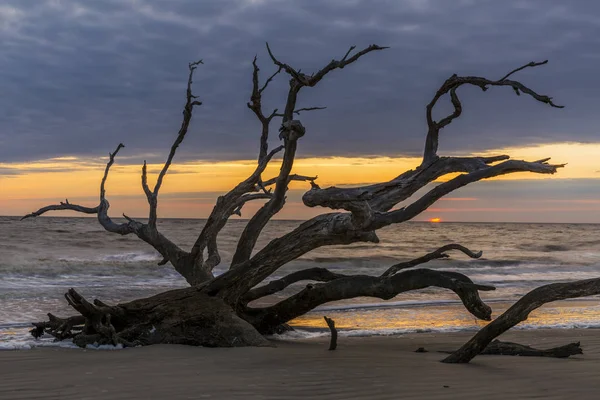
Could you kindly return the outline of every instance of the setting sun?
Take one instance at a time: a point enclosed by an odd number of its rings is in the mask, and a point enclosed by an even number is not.
[[[441,222],[441,218],[437,217],[436,218],[432,218],[428,221],[433,223],[437,223]]]

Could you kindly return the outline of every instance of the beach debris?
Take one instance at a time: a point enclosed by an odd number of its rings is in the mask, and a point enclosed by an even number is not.
[[[338,334],[337,329],[336,329],[334,320],[325,316],[324,315],[324,320],[325,320],[331,332],[331,336],[329,349],[330,351],[335,350],[336,350],[337,346],[337,340]]]
[[[548,357],[559,358],[566,358],[573,355],[584,354],[579,342],[570,343],[566,345],[543,350],[537,349],[529,346],[511,342],[503,342],[499,340],[495,340],[487,346],[479,355],[497,355],[520,356]],[[455,351],[439,351],[443,353],[451,354]]]
[[[529,292],[502,314],[475,334],[469,341],[442,361],[446,363],[467,363],[476,356],[484,351],[494,339],[519,323],[526,320],[532,311],[547,303],[560,300],[596,295],[600,294],[600,277],[563,283],[553,283],[536,288]],[[553,349],[557,356],[583,354],[578,343],[572,343],[568,345]],[[532,352],[524,347],[518,351],[527,352]],[[498,346],[509,346],[500,344]]]
[[[423,347],[420,347],[416,349],[415,352],[418,353],[426,353],[429,351],[427,350]]]

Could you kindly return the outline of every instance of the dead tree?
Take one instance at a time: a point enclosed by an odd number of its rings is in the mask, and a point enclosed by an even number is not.
[[[439,132],[462,114],[462,107],[456,90],[464,85],[475,85],[485,91],[494,86],[505,86],[545,104],[559,108],[551,99],[510,78],[521,69],[546,64],[533,62],[516,69],[497,80],[474,76],[453,75],[444,82],[426,108],[427,135],[422,163],[417,168],[402,173],[390,181],[352,188],[321,188],[315,182],[316,178],[292,173],[298,143],[308,132],[297,116],[303,112],[323,107],[297,107],[300,92],[316,86],[331,73],[346,67],[368,54],[386,49],[373,44],[355,53],[353,45],[340,60],[333,60],[315,73],[308,75],[278,59],[267,44],[267,53],[277,69],[261,86],[256,58],[253,63],[252,86],[248,107],[259,120],[261,133],[257,166],[250,176],[219,198],[191,249],[184,250],[160,233],[156,224],[159,192],[178,147],[185,138],[195,107],[202,104],[192,92],[192,78],[201,61],[190,64],[182,125],[153,188],[148,183],[145,161],[142,169],[141,184],[149,205],[148,221],[144,223],[125,216],[126,222],[117,224],[110,217],[105,187],[110,168],[123,145],[119,145],[109,158],[101,183],[99,204],[92,208],[66,202],[45,207],[24,217],[35,217],[52,210],[68,210],[97,215],[98,221],[107,231],[123,235],[134,234],[157,250],[163,257],[161,264],[170,263],[190,283],[189,287],[118,305],[110,306],[99,301],[89,302],[72,289],[66,294],[67,301],[81,315],[62,319],[51,315],[49,321],[36,324],[33,334],[50,333],[60,339],[71,338],[80,345],[93,342],[130,344],[177,343],[210,346],[237,346],[266,344],[263,335],[274,331],[287,322],[327,302],[363,296],[390,299],[402,292],[433,286],[449,289],[456,293],[470,313],[483,320],[491,319],[491,309],[479,297],[479,290],[494,290],[492,286],[477,285],[461,273],[413,268],[434,258],[447,257],[446,251],[458,250],[473,258],[481,256],[460,245],[449,245],[415,260],[391,266],[380,276],[336,274],[320,267],[293,273],[277,281],[262,285],[266,279],[287,263],[319,247],[364,242],[378,243],[377,229],[411,220],[448,193],[471,183],[501,175],[524,171],[542,174],[554,174],[561,165],[550,164],[547,159],[535,161],[512,160],[506,155],[486,157],[447,157],[438,155]],[[255,252],[257,240],[266,225],[285,205],[288,186],[291,181],[307,181],[312,188],[303,195],[305,206],[330,208],[334,211],[314,217]],[[266,200],[245,226],[228,271],[215,278],[212,271],[220,262],[218,235],[232,214],[240,215],[245,202],[255,200]],[[283,72],[289,76],[289,87],[282,111],[263,111],[262,100],[269,83]],[[280,291],[289,285],[300,281],[317,281],[288,298],[266,307],[250,306],[249,302]],[[439,184],[404,208],[394,208],[425,186],[446,175],[456,173],[460,174]],[[434,120],[433,111],[439,100],[448,93],[455,111],[439,120]],[[278,120],[280,146],[269,151],[270,126],[274,119]],[[262,177],[266,167],[282,151],[280,171],[275,177]]]

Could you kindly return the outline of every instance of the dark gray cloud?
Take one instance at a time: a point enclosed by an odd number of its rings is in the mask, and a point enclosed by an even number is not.
[[[424,107],[440,84],[452,73],[484,75],[497,79],[510,69],[533,60],[551,59],[548,65],[521,74],[518,78],[540,92],[551,95],[567,109],[556,110],[500,87],[486,92],[466,88],[461,92],[465,113],[442,133],[441,145],[444,152],[480,150],[502,146],[564,141],[594,142],[599,140],[597,102],[600,60],[596,50],[600,42],[600,5],[586,0],[559,1],[555,0],[318,0],[205,0],[4,0],[0,8],[0,161],[32,160],[67,155],[104,155],[122,141],[127,145],[123,155],[135,155],[123,162],[139,162],[136,156],[162,160],[179,126],[188,62],[201,57],[206,63],[198,71],[195,89],[205,103],[197,112],[179,159],[211,159],[254,158],[257,149],[258,125],[245,105],[250,91],[251,58],[258,52],[263,77],[274,70],[263,48],[268,39],[279,58],[309,73],[336,57],[341,57],[349,45],[365,46],[373,42],[393,47],[385,52],[372,54],[350,68],[338,71],[316,88],[302,92],[300,106],[328,106],[327,110],[309,113],[301,118],[310,132],[302,141],[300,155],[403,155],[420,153],[425,132]],[[282,76],[274,85],[264,107],[282,107],[287,82]]]

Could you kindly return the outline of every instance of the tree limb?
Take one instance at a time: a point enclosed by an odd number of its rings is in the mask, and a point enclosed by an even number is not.
[[[536,309],[547,303],[560,300],[589,296],[600,294],[600,278],[582,280],[566,283],[555,283],[542,286],[531,291],[524,296],[500,316],[483,328],[471,339],[455,352],[442,361],[446,363],[467,363],[484,350],[490,343],[495,338],[521,322],[526,320],[531,312]]]
[[[302,108],[294,110],[293,113],[299,115],[300,115],[301,112],[319,110],[323,110],[327,108],[328,107],[305,107],[307,108]],[[283,117],[284,115],[285,114],[275,112],[271,115],[279,117]]]
[[[147,186],[146,173],[146,168],[144,162],[143,172],[142,185],[148,198],[150,209],[148,225],[152,228],[156,228],[157,212],[157,197],[164,178],[171,164],[177,149],[184,139],[189,127],[192,117],[193,108],[202,104],[200,101],[195,100],[198,96],[194,96],[192,92],[193,76],[194,72],[199,64],[203,64],[202,60],[199,60],[188,65],[189,70],[186,93],[186,103],[183,112],[183,118],[179,132],[172,146],[166,161],[158,176],[157,181],[151,194]]]
[[[313,281],[328,282],[336,279],[348,277],[348,275],[334,273],[324,268],[316,267],[298,271],[297,271],[277,280],[274,280],[263,286],[251,290],[244,296],[243,301],[245,304],[255,300],[281,291],[293,284],[300,281]]]
[[[262,131],[260,141],[260,147],[258,159],[259,163],[267,155],[268,149],[268,144],[269,128],[271,120],[277,115],[276,110],[267,117],[263,114],[262,105],[262,94],[269,84],[274,78],[277,75],[281,72],[281,68],[280,68],[266,80],[263,86],[259,88],[259,78],[258,74],[259,70],[257,63],[257,57],[255,56],[253,60],[253,89],[251,94],[250,101],[247,105],[249,109],[253,111],[261,123]]]
[[[228,302],[236,302],[241,296],[260,283],[284,264],[311,250],[325,245],[354,243],[360,241],[378,241],[375,230],[396,223],[407,221],[423,211],[440,198],[458,188],[479,180],[510,173],[527,171],[531,172],[552,174],[563,165],[552,165],[543,160],[532,162],[509,160],[498,164],[477,168],[472,172],[460,175],[446,182],[442,183],[408,206],[398,210],[387,212],[372,211],[368,220],[357,226],[351,214],[340,213],[326,214],[314,218],[306,222],[288,234],[271,242],[247,262],[240,263],[239,267],[218,277],[206,287],[209,292],[216,293],[226,288],[224,296]],[[499,159],[504,157],[493,157],[476,160],[480,162]],[[409,180],[414,178],[415,171],[408,171]],[[417,184],[414,191],[424,186]],[[465,159],[459,159],[463,168]],[[293,247],[286,242],[297,244]],[[455,158],[449,161],[456,162]]]
[[[249,259],[260,234],[270,219],[282,209],[285,203],[285,195],[288,189],[289,177],[293,166],[298,141],[305,133],[305,129],[301,122],[292,118],[296,108],[297,96],[301,88],[305,86],[313,87],[329,72],[335,69],[343,67],[357,60],[362,56],[372,51],[385,49],[381,46],[372,45],[348,58],[348,54],[340,61],[334,60],[311,77],[300,73],[288,65],[280,62],[276,59],[267,43],[267,50],[273,62],[291,76],[290,85],[281,127],[279,138],[284,140],[284,153],[279,175],[276,179],[272,197],[250,220],[242,233],[232,260],[232,268],[242,264]]]
[[[531,62],[513,70],[500,79],[495,81],[485,78],[472,76],[460,77],[455,74],[445,81],[426,108],[426,112],[428,128],[423,160],[423,164],[427,164],[433,161],[437,158],[437,154],[439,137],[439,131],[461,115],[462,111],[462,106],[456,91],[459,87],[466,84],[480,87],[483,91],[487,90],[489,86],[510,86],[518,96],[522,92],[532,97],[536,100],[556,108],[563,108],[563,106],[557,105],[553,102],[551,97],[541,95],[519,82],[506,79],[513,74],[528,67],[536,67],[547,63],[547,60],[542,62]],[[433,119],[432,112],[438,100],[447,93],[449,93],[454,110],[451,114],[443,118],[438,122]]]
[[[563,167],[565,164],[552,165],[547,163],[547,159],[531,162],[516,160],[508,160],[492,166],[466,174],[462,174],[446,182],[440,184],[420,198],[408,206],[397,210],[384,213],[376,213],[367,227],[371,229],[379,229],[390,224],[403,222],[412,218],[425,210],[436,201],[447,194],[464,186],[470,183],[506,174],[518,172],[531,172],[543,174],[553,174],[557,172],[557,169]]]
[[[292,181],[306,182],[310,182],[312,187],[315,187],[316,184],[313,182],[319,177],[317,176],[312,177],[295,174],[291,174],[288,178],[288,183]],[[265,187],[272,185],[276,183],[277,178],[272,178],[262,182],[262,186]]]
[[[389,181],[360,187],[348,188],[331,187],[322,189],[317,186],[313,187],[303,195],[302,199],[305,205],[312,207],[318,206],[351,211],[363,207],[365,200],[372,211],[388,211],[397,204],[407,199],[424,186],[447,174],[459,172],[473,172],[487,168],[493,163],[509,159],[507,155],[488,157],[441,157],[427,165],[422,165],[414,170],[410,170]]]
[[[374,297],[388,300],[403,292],[434,286],[452,290],[458,295],[469,312],[478,318],[485,320],[491,320],[491,309],[479,298],[478,290],[487,291],[495,289],[491,286],[474,284],[469,278],[460,273],[425,269],[417,269],[404,271],[390,277],[377,277],[361,275],[344,277],[324,283],[307,285],[307,287],[298,293],[272,306],[264,308],[248,308],[245,312],[249,321],[260,331],[266,330],[270,327],[282,324],[308,312],[320,305],[333,301],[358,297]]]
[[[20,219],[23,220],[28,218],[37,217],[49,211],[70,210],[87,214],[98,214],[98,206],[94,207],[87,207],[69,203],[68,200],[65,202],[61,202],[57,205],[51,205],[43,207],[38,210],[26,215]]]
[[[231,215],[236,214],[241,214],[241,209],[246,202],[257,199],[271,198],[271,195],[267,193],[259,193],[249,194],[247,193],[257,191],[256,187],[260,182],[261,175],[274,155],[284,148],[280,146],[274,149],[261,159],[253,173],[245,180],[241,182],[228,193],[218,198],[216,203],[193,247],[191,251],[191,256],[196,266],[209,272],[220,262],[220,258],[217,245],[217,237]],[[210,263],[204,264],[202,259],[204,250],[208,247],[209,253]]]
[[[476,253],[459,244],[450,244],[441,247],[436,250],[421,257],[409,261],[396,264],[388,268],[381,276],[391,276],[401,270],[410,268],[430,261],[434,259],[445,258],[450,257],[445,252],[452,250],[459,250],[471,258],[481,258],[482,252],[480,251]]]

